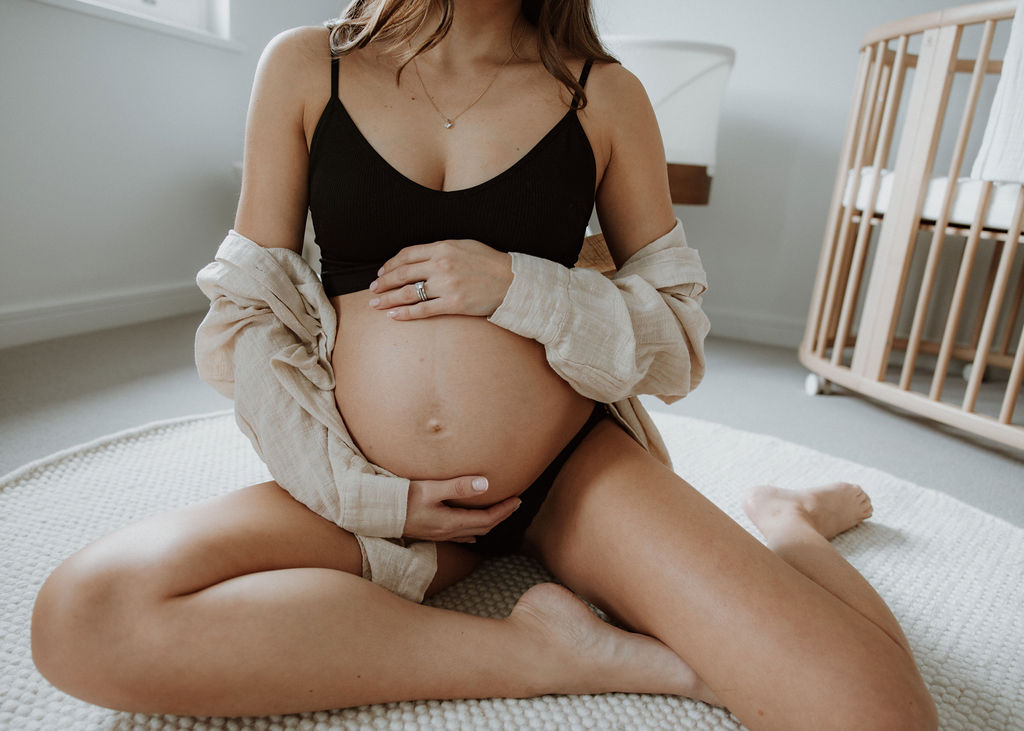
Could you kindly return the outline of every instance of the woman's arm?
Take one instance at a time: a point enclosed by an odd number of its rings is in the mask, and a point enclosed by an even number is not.
[[[588,105],[580,114],[599,156],[607,160],[596,195],[596,209],[606,243],[617,267],[622,267],[623,263],[643,247],[671,230],[677,221],[672,208],[664,149],[655,114],[642,83],[630,72],[619,64],[595,64],[588,83]]]
[[[234,223],[234,230],[262,246],[286,248],[301,254],[308,204],[307,174],[308,154],[303,122],[312,60],[315,56],[314,43],[323,40],[323,32],[316,28],[306,27],[286,30],[274,37],[266,46],[257,65],[246,121],[241,194]],[[327,87],[327,80],[316,76]],[[323,69],[329,68],[324,57]]]

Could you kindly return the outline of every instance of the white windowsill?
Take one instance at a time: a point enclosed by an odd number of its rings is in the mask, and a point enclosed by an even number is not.
[[[238,42],[195,29],[135,14],[125,10],[115,9],[76,0],[34,0],[42,3],[150,30],[231,51],[238,52],[244,51],[244,47]]]

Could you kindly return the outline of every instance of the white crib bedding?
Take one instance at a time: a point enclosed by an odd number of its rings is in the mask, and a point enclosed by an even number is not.
[[[1008,231],[1021,186],[1015,183],[994,183],[985,220],[985,228]],[[974,221],[984,180],[969,178],[959,178],[956,183],[949,219],[951,224],[969,227]],[[938,219],[948,184],[948,177],[936,177],[929,182],[921,216],[925,220],[934,221]],[[894,172],[883,168],[877,198],[873,209],[877,215],[886,213],[892,197],[894,182]],[[867,207],[875,176],[874,167],[865,167],[860,170],[860,182],[856,198],[856,210],[863,210]],[[852,201],[856,170],[849,170],[843,200],[843,206],[849,206]]]

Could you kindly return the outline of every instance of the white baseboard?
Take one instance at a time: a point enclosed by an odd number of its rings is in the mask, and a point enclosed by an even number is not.
[[[182,283],[124,290],[110,294],[102,294],[26,306],[0,308],[0,348],[42,341],[50,339],[205,310],[210,304],[192,279]]]
[[[715,336],[783,347],[798,348],[804,334],[805,320],[783,317],[775,315],[739,311],[705,305],[703,309],[711,321],[711,335]]]

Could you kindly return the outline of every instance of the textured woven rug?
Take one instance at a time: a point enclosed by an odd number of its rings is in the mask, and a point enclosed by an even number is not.
[[[30,612],[38,588],[58,563],[91,540],[142,517],[269,478],[227,411],[214,414],[155,423],[103,438],[32,463],[0,479],[0,729],[232,729],[449,728],[474,729],[735,729],[741,726],[726,712],[677,697],[631,694],[395,703],[328,712],[246,719],[192,718],[121,713],[85,704],[54,689],[33,669],[29,645]],[[776,439],[693,419],[654,412],[679,472],[751,531],[739,503],[745,488],[762,482],[802,488],[839,479],[861,483],[873,497],[876,517],[836,540],[837,547],[879,590],[903,625],[938,706],[943,729],[1024,729],[1024,531],[953,499],[875,470]],[[431,601],[435,605],[487,616],[504,616],[527,587],[550,578],[539,566],[521,557],[490,561],[474,575]]]

